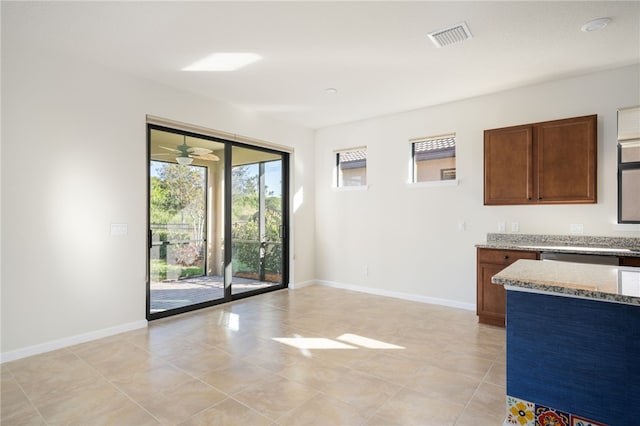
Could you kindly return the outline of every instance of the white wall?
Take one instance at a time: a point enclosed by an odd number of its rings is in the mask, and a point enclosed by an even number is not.
[[[292,163],[292,193],[305,193],[292,219],[294,226],[292,281],[303,282],[314,279],[314,188],[313,131],[280,123],[254,113],[119,73],[101,66],[38,50],[3,32],[2,68],[2,355],[6,360],[103,334],[145,325],[146,187],[146,134],[145,115],[149,114],[255,138],[294,148]],[[128,223],[128,236],[110,237],[110,223]]]
[[[485,241],[487,232],[497,232],[497,222],[519,222],[520,233],[569,234],[571,223],[583,223],[585,234],[640,237],[637,226],[634,231],[621,231],[614,225],[617,216],[616,137],[616,109],[640,104],[640,67],[633,66],[522,88],[448,104],[319,130],[316,134],[316,277],[327,284],[385,294],[396,294],[424,300],[438,299],[442,302],[475,309],[475,244]],[[590,205],[527,206],[483,206],[483,130],[598,113],[598,203]],[[432,187],[408,187],[409,139],[452,132],[457,133],[457,168],[458,186]],[[364,191],[343,191],[332,189],[333,150],[367,145],[369,190]],[[466,231],[458,231],[459,222],[466,222]]]

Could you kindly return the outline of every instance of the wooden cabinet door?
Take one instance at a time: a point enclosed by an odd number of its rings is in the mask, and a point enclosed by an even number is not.
[[[505,326],[505,321],[506,292],[501,285],[491,284],[491,278],[502,270],[506,266],[497,264],[481,263],[478,266],[478,271],[477,308],[477,314],[481,323],[499,326]]]
[[[531,126],[518,126],[502,129],[488,130],[484,132],[484,205],[525,204],[532,202],[533,198],[533,134]]]
[[[620,257],[619,259],[619,263],[621,266],[625,266],[640,267],[640,257]]]
[[[536,176],[537,202],[554,204],[561,203],[596,203],[596,191],[597,115],[583,117],[547,122],[536,125]]]
[[[491,283],[491,278],[507,266],[520,259],[530,259],[534,260],[539,258],[539,253],[534,251],[525,251],[481,248],[477,248],[477,313],[480,323],[505,327],[506,293],[503,286]]]

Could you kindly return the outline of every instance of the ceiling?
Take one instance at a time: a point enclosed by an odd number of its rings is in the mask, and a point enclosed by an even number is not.
[[[154,81],[270,115],[279,120],[311,128],[322,127],[444,103],[549,80],[640,62],[640,1],[466,2],[292,2],[162,2],[12,2],[2,1],[2,33],[3,43],[32,43],[42,48],[75,56]],[[253,52],[264,58],[237,71],[221,72],[180,71],[185,67],[215,52]],[[437,49],[427,37],[427,33],[465,21],[474,37],[462,43]],[[587,33],[579,30],[585,22],[602,16],[613,19],[603,30]],[[326,93],[326,88],[337,88],[337,94]]]

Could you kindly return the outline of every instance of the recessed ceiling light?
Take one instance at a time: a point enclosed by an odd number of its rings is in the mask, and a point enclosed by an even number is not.
[[[184,71],[234,71],[263,58],[259,55],[254,53],[214,53],[182,69]]]
[[[326,94],[337,94],[338,90],[335,88],[326,88],[325,91]]]
[[[590,21],[586,23],[581,27],[581,31],[586,32],[591,32],[599,30],[605,27],[612,20],[609,18],[599,18]]]

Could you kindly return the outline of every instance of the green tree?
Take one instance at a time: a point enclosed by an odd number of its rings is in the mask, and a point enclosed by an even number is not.
[[[154,163],[158,175],[151,178],[151,224],[165,225],[170,223],[189,224],[192,230],[191,235],[180,232],[168,237],[167,231],[159,232],[161,241],[173,238],[180,239],[191,239],[199,241],[195,244],[195,251],[200,252],[202,248],[202,239],[204,235],[205,217],[204,195],[205,175],[205,170],[200,167],[189,166],[167,163]]]

